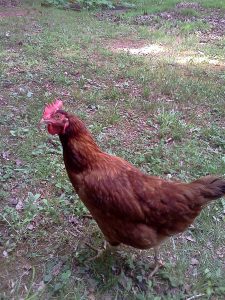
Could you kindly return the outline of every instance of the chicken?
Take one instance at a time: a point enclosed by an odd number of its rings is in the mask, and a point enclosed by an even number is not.
[[[157,254],[157,247],[169,237],[182,232],[188,228],[206,205],[211,201],[222,197],[225,193],[225,180],[216,176],[206,176],[190,183],[176,182],[167,181],[158,177],[145,174],[129,163],[121,158],[104,153],[95,142],[91,134],[79,118],[62,110],[63,101],[57,100],[45,107],[41,121],[47,124],[48,132],[53,135],[58,134],[62,145],[64,162],[70,180],[75,190],[97,223],[108,243],[113,246],[117,246],[122,243],[140,249],[155,248],[155,273],[159,266]]]

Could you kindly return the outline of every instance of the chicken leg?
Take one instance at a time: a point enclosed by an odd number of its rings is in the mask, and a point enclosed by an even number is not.
[[[109,250],[111,250],[111,247],[109,243],[105,240],[103,246],[103,248],[101,249],[96,248],[87,242],[85,244],[97,253],[96,255],[86,260],[88,262],[92,261],[100,257],[101,255]]]
[[[151,271],[149,278],[150,276],[150,278],[154,276],[155,272],[156,274],[157,272],[159,269],[159,268],[163,266],[163,264],[161,260],[160,262],[159,255],[158,247],[155,247],[154,250],[154,259],[155,263],[154,264],[154,268],[152,272]]]

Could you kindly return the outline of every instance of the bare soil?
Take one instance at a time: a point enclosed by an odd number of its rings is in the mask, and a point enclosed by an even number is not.
[[[0,0],[0,6],[8,7],[13,6],[17,6],[21,4],[21,1],[19,0]]]
[[[1,11],[0,14],[0,18],[14,17],[18,17],[25,16],[29,13],[27,12],[29,11],[20,9],[19,10],[16,8],[11,8],[9,9],[4,9],[4,11]]]
[[[109,10],[96,14],[96,17],[100,20],[106,20],[118,23],[128,22],[132,24],[139,25],[144,25],[149,26],[152,28],[159,28],[163,26],[165,21],[169,21],[170,25],[167,30],[169,31],[173,31],[182,23],[201,22],[207,24],[200,29],[196,30],[203,34],[207,33],[208,37],[207,40],[218,39],[225,34],[225,12],[220,9],[207,9],[203,7],[198,3],[189,3],[183,2],[178,4],[177,4],[175,8],[170,10],[158,13],[150,14],[146,12],[142,15],[138,15],[129,20],[124,17],[124,11],[117,11]],[[194,10],[194,13],[188,12],[187,9]]]
[[[14,17],[18,17],[25,16],[28,14],[28,9],[24,9],[21,7],[21,3],[22,4],[20,0],[0,0],[0,18]]]

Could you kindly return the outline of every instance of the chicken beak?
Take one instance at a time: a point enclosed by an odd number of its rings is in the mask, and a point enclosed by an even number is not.
[[[38,124],[38,128],[41,132],[43,129],[43,125],[50,123],[49,122],[49,120],[47,120],[43,118],[42,118]]]

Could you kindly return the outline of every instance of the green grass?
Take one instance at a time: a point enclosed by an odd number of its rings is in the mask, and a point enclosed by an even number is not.
[[[199,12],[191,8],[185,8],[180,11],[180,12],[183,16],[192,17],[197,17],[199,16]]]
[[[131,2],[135,4],[138,11],[146,11],[149,13],[156,13],[156,12],[168,10],[172,8],[178,3],[182,2],[183,1],[175,0],[168,0],[164,1],[158,0],[132,0]],[[199,0],[197,1],[186,1],[184,2],[198,3],[207,8],[216,8],[225,9],[225,4],[223,0]]]
[[[128,247],[121,247],[116,255],[106,255],[86,265],[85,260],[96,253],[85,245],[86,241],[97,247],[102,244],[103,239],[96,224],[84,216],[89,212],[74,193],[64,169],[61,146],[57,137],[52,137],[37,127],[45,104],[56,97],[64,99],[66,109],[79,115],[90,129],[101,147],[106,151],[125,158],[144,171],[162,177],[189,181],[207,174],[225,175],[224,135],[225,93],[223,37],[216,42],[212,40],[202,44],[201,37],[196,36],[195,29],[202,30],[202,25],[198,22],[179,23],[174,30],[169,30],[171,25],[163,24],[159,29],[123,23],[119,24],[96,20],[92,12],[77,12],[43,8],[36,2],[26,17],[9,17],[0,19],[1,36],[0,57],[1,94],[0,101],[2,106],[0,119],[1,133],[0,158],[1,162],[0,219],[0,296],[4,299],[116,299],[186,299],[199,294],[202,299],[224,299],[224,225],[225,200],[220,200],[206,208],[188,231],[161,246],[161,255],[166,265],[151,281],[148,276],[153,257],[152,250],[139,252]],[[137,56],[113,50],[118,43],[126,46],[155,44],[163,47],[164,53]],[[142,5],[130,12],[129,16],[139,14],[147,8],[149,13],[168,10],[180,1],[142,1]],[[206,62],[197,63],[193,60],[182,64],[179,60],[187,56],[200,57],[202,52],[208,60],[218,59],[217,65]],[[197,1],[205,6],[225,8],[223,1],[206,1]],[[193,15],[192,11],[186,10],[185,15]]]
[[[132,3],[136,4],[136,8],[138,12],[142,12],[146,11],[148,13],[155,13],[167,10],[173,8],[176,4],[180,2],[179,0],[170,0],[166,1],[154,0],[134,0],[130,2],[134,2]]]

